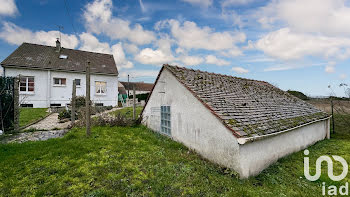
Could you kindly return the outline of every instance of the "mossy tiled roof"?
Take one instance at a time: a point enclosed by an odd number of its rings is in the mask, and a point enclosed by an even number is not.
[[[23,43],[10,55],[6,59],[1,62],[1,65],[5,67],[16,67],[32,69],[56,70],[61,71],[81,72],[84,73],[86,70],[87,61],[91,61],[91,65],[90,69],[91,73],[101,74],[118,75],[118,71],[112,54],[104,54],[71,49],[61,48],[60,52],[57,52],[55,47],[35,44],[27,43]],[[61,54],[68,57],[64,59],[59,58]]]
[[[239,137],[248,137],[261,136],[274,133],[299,126],[307,123],[329,117],[328,114],[318,109],[312,105],[291,95],[286,92],[281,90],[266,82],[235,77],[179,67],[167,65],[163,65],[206,106],[228,127]]]

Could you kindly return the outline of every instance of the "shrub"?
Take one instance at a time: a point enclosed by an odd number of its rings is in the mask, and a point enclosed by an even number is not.
[[[71,117],[71,111],[69,110],[64,109],[64,110],[59,113],[58,118],[60,120],[66,119],[70,119]]]
[[[76,109],[78,109],[85,106],[85,96],[77,96],[76,99],[76,104],[75,105]]]
[[[99,116],[93,119],[92,124],[94,126],[112,126],[110,127],[117,126],[135,126],[139,124],[140,123],[140,119],[135,120],[128,118],[125,116],[119,113],[115,116],[114,117],[104,114]]]

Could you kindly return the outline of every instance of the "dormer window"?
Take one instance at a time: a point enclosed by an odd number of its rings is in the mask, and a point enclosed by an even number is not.
[[[58,57],[61,59],[67,59],[69,57],[66,55],[62,54]]]

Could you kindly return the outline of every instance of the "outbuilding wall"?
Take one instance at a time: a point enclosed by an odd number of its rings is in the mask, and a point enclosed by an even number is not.
[[[155,86],[151,96],[143,112],[143,124],[144,124],[153,130],[160,132],[160,105],[171,106],[171,138],[181,143],[194,150],[204,157],[214,162],[234,169],[238,169],[238,149],[239,147],[236,139],[224,125],[178,81],[176,79],[168,70],[164,69],[159,78],[158,82]]]
[[[241,177],[245,178],[259,174],[259,173],[270,165],[276,162],[278,159],[290,154],[304,149],[311,145],[312,145],[319,141],[329,137],[329,119],[318,122],[293,130],[260,140],[248,143],[240,146],[240,168],[239,172]]]
[[[34,93],[30,93],[28,94],[20,92],[20,104],[33,104],[33,108],[43,108],[50,107],[50,104],[61,104],[61,106],[65,106],[66,104],[70,103],[72,92],[72,85],[74,79],[81,79],[81,86],[76,88],[77,96],[84,95],[86,91],[85,89],[86,75],[82,73],[65,72],[55,71],[39,70],[16,68],[10,68],[6,67],[5,70],[5,76],[18,76],[19,74],[25,76],[34,76]],[[103,75],[91,74],[91,100],[95,103],[102,103],[106,106],[113,106],[117,105],[118,95],[118,80],[117,76]],[[95,94],[95,81],[102,81],[107,82],[107,91],[105,95],[99,95]],[[53,85],[53,78],[66,78],[66,86],[57,86]]]

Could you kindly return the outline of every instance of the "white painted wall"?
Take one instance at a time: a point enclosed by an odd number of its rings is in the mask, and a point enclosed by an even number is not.
[[[204,157],[216,163],[233,169],[239,173],[241,178],[245,178],[256,175],[280,158],[289,154],[303,149],[325,138],[329,133],[329,120],[319,122],[268,138],[253,142],[243,145],[239,145],[236,138],[222,123],[179,82],[176,79],[168,70],[164,69],[143,112],[143,124],[155,131],[160,132],[160,105],[171,105],[171,138],[194,150]]]
[[[13,68],[5,68],[5,76],[18,76],[19,74],[25,76],[34,76],[35,85],[34,90],[34,94],[30,94],[20,93],[20,103],[28,103],[33,104],[33,107],[37,108],[41,108],[48,107],[52,104],[60,104],[64,106],[69,103],[71,98],[72,92],[72,85],[74,79],[81,79],[81,87],[77,87],[77,95],[85,95],[85,87],[86,81],[85,74],[79,73],[68,72],[64,72],[41,70],[36,70]],[[106,106],[110,105],[114,106],[117,105],[118,93],[118,80],[117,76],[101,75],[91,74],[91,100],[95,103],[102,103]],[[95,81],[102,81],[107,82],[107,90],[106,95],[99,95],[95,94]],[[66,78],[66,86],[62,86],[58,87],[53,85],[53,78]]]
[[[238,165],[237,160],[232,159],[238,157],[238,149],[239,147],[236,139],[226,127],[212,114],[181,84],[177,80],[169,71],[165,70],[164,69],[143,112],[143,123],[152,129],[159,132],[160,130],[160,105],[171,105],[171,137],[175,140],[180,142],[199,153],[204,157],[216,163],[235,169]]]
[[[325,139],[329,134],[329,120],[330,119],[318,122],[293,130],[280,134],[276,135],[272,137],[249,143],[240,146],[240,176],[245,178],[259,174],[259,173],[270,165],[276,162],[278,159],[290,154],[298,151],[303,150],[309,146],[314,144],[319,141]]]

